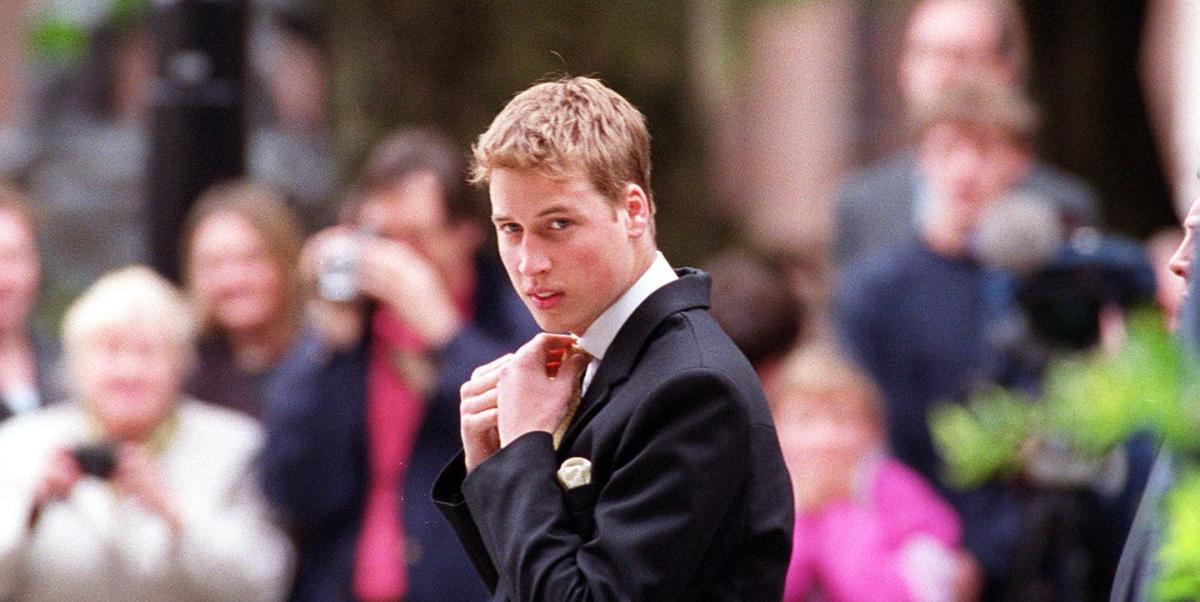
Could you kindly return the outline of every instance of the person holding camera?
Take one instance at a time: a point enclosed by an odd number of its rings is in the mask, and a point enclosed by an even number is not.
[[[286,534],[276,527],[251,472],[262,439],[261,429],[248,417],[182,396],[180,386],[191,359],[195,328],[185,299],[170,283],[143,266],[114,271],[94,284],[66,312],[63,328],[66,362],[77,402],[59,404],[6,421],[0,432],[0,538],[0,600],[276,600],[285,595],[293,556]]]
[[[1007,212],[1013,223],[1022,224],[1012,197],[1033,160],[1032,142],[1038,123],[1036,107],[1018,88],[994,79],[976,78],[949,87],[919,120],[917,159],[923,180],[920,237],[898,247],[868,255],[847,267],[839,279],[833,310],[835,326],[850,355],[877,381],[883,395],[888,442],[896,457],[936,485],[961,515],[964,547],[977,558],[985,577],[984,599],[1008,596],[1026,600],[1041,591],[1086,593],[1105,591],[1116,560],[1116,546],[1128,521],[1124,498],[1140,477],[1141,458],[1110,492],[1087,490],[1072,496],[1068,519],[1083,525],[1092,520],[1117,526],[1110,531],[1084,535],[1071,525],[1058,531],[1086,546],[1079,556],[1064,546],[1041,551],[1052,515],[1040,484],[990,482],[970,490],[952,489],[944,479],[943,461],[935,448],[929,426],[929,410],[938,403],[961,403],[987,387],[997,385],[1026,391],[1036,388],[1044,361],[1027,361],[1019,354],[1034,351],[1036,341],[1011,335],[1022,328],[1037,333],[1045,323],[1059,327],[1077,325],[1050,311],[1025,311],[1031,287],[1018,288],[1016,264],[1006,268],[989,254],[1019,246],[1017,255],[1036,256],[1031,243],[1014,240],[996,246],[986,226],[997,210]],[[1061,256],[1108,266],[1129,283],[1114,281],[1113,286],[1136,294],[1141,270],[1115,251],[1127,246],[1096,237],[1096,257],[1050,246],[1045,261]],[[1112,318],[1098,311],[1072,335],[1072,343],[1094,345]],[[1090,291],[1063,280],[1049,291],[1088,309]],[[1067,571],[1065,566],[1084,556],[1088,569]],[[1041,222],[1053,231],[1060,228],[1052,210]],[[1025,235],[1031,228],[1006,229]],[[1053,240],[1062,240],[1061,232],[1051,231]]]
[[[936,403],[966,399],[977,387],[1000,378],[1000,366],[985,334],[989,317],[987,274],[970,247],[984,212],[1015,187],[1033,159],[1031,143],[1038,119],[1034,105],[1019,89],[996,80],[976,78],[949,87],[920,119],[916,150],[919,168],[926,181],[920,224],[920,237],[900,247],[871,254],[848,266],[839,278],[833,306],[834,323],[847,351],[881,388],[888,443],[896,457],[940,488],[962,518],[964,547],[979,561],[986,581],[986,597],[1004,591],[1023,521],[1023,510],[1014,490],[997,485],[967,492],[953,491],[942,482],[941,460],[934,447],[927,421],[929,409]]]
[[[928,110],[945,90],[970,77],[990,77],[1019,89],[1030,73],[1030,44],[1019,0],[918,0],[910,2],[895,76],[904,118],[912,121]],[[849,177],[837,195],[835,237],[832,252],[838,270],[878,250],[905,244],[920,236],[918,225],[926,208],[924,191],[930,183],[919,164],[920,149],[909,146],[871,163]],[[1069,227],[1097,227],[1101,223],[1096,194],[1092,188],[1076,176],[1046,163],[1030,150],[1030,162],[1016,180],[1014,189],[1046,198],[1055,210],[1057,221]]]
[[[508,285],[499,263],[481,250],[486,237],[465,181],[465,162],[456,149],[437,131],[407,128],[391,136],[372,152],[342,224],[317,233],[304,247],[300,267],[312,290],[308,311],[309,327],[294,352],[282,362],[268,391],[267,423],[268,439],[263,458],[265,490],[293,531],[300,557],[293,600],[479,600],[487,597],[467,558],[426,497],[437,474],[459,448],[458,391],[474,366],[513,350],[535,333],[537,328]]]

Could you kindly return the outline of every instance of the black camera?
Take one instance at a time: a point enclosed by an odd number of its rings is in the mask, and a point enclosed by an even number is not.
[[[77,445],[71,450],[71,454],[83,473],[102,479],[107,479],[111,477],[117,467],[116,445],[110,442],[97,442]]]
[[[1016,295],[1016,300],[1029,318],[1032,333],[1037,339],[1058,349],[1083,350],[1095,345],[1100,338],[1099,316],[1103,306],[1112,305],[1127,309],[1153,299],[1155,285],[1153,271],[1139,245],[1132,241],[1113,236],[1102,236],[1094,231],[1085,231],[1063,246],[1050,264],[1021,280]]]
[[[982,216],[974,240],[974,250],[982,265],[994,273],[990,287],[993,293],[992,305],[1015,304],[1020,325],[1000,325],[1006,342],[998,347],[1044,348],[1045,352],[1088,349],[1099,341],[1100,315],[1105,306],[1128,308],[1152,298],[1154,291],[1154,274],[1140,246],[1136,242],[1083,227],[1066,232],[1058,209],[1049,200],[1027,192],[1013,192],[997,203]]]

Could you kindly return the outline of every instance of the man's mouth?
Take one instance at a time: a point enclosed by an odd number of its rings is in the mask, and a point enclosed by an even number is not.
[[[527,297],[530,299],[533,306],[539,310],[550,310],[557,306],[562,300],[563,293],[558,291],[538,289],[527,293]]]

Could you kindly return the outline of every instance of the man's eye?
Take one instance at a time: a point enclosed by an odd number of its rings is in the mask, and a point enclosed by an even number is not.
[[[519,232],[520,229],[518,225],[509,223],[505,223],[498,226],[499,231],[504,234],[513,234]]]
[[[564,230],[570,225],[570,221],[566,219],[556,219],[549,222],[549,228],[552,230]]]

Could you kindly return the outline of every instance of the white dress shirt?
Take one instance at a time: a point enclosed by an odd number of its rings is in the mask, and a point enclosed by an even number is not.
[[[593,357],[586,368],[581,391],[586,392],[607,350],[624,324],[639,306],[655,291],[679,277],[659,250],[654,261],[632,286],[628,289],[592,323],[578,340],[578,345]]]

